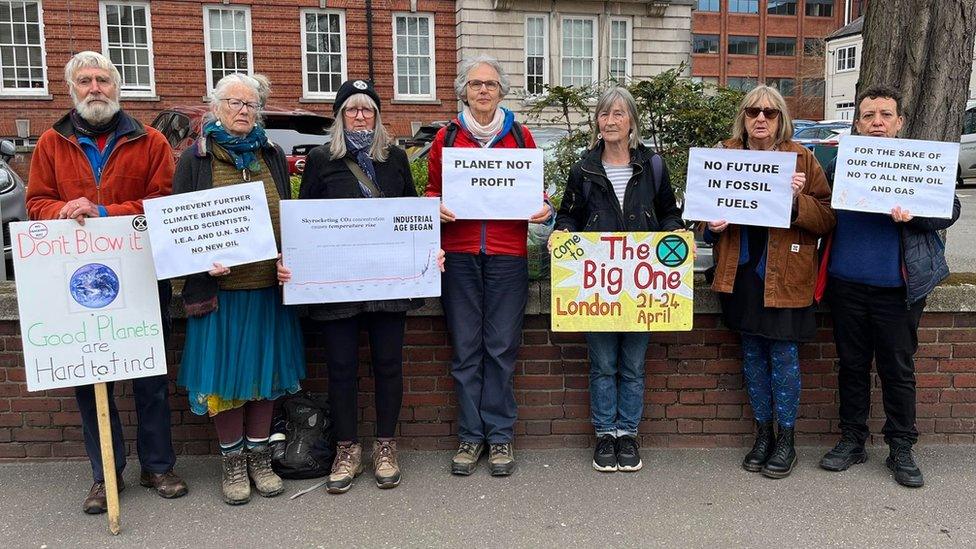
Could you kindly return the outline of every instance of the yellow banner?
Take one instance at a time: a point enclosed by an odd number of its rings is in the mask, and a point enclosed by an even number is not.
[[[551,322],[553,331],[570,331],[591,332],[687,331],[693,328],[693,280],[694,276],[693,237],[691,232],[658,232],[568,233],[556,232],[553,239],[551,277]]]

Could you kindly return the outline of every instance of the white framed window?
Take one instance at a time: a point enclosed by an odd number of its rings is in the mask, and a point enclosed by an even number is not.
[[[597,82],[597,58],[596,37],[597,21],[596,17],[578,16],[564,16],[561,20],[561,85],[566,86],[587,86]]]
[[[324,10],[311,10],[302,10],[301,37],[302,41],[303,95],[307,98],[334,99],[342,82],[346,80],[347,70],[346,43],[345,33],[346,29],[344,11]]]
[[[223,76],[234,73],[253,74],[253,63],[251,41],[251,22],[250,9],[246,7],[204,6],[204,38],[208,93]]]
[[[40,1],[0,1],[0,95],[47,95],[46,60],[42,7]]]
[[[609,45],[609,76],[623,86],[632,74],[632,42],[631,19],[612,17],[609,21],[610,28]]]
[[[436,99],[435,80],[434,37],[434,18],[432,14],[409,13],[393,13],[394,99]]]
[[[155,91],[151,19],[149,3],[140,1],[102,1],[99,5],[100,25],[103,54],[115,64],[122,78],[121,96],[139,97],[155,97]]]
[[[525,92],[531,95],[542,94],[545,86],[549,83],[549,70],[548,17],[544,15],[527,15],[525,22]]]
[[[836,103],[836,108],[837,118],[843,120],[852,120],[854,114],[855,106],[853,101],[846,102],[840,102]]]
[[[840,48],[837,51],[836,72],[845,72],[854,70],[856,62],[856,46],[853,45],[848,47]]]

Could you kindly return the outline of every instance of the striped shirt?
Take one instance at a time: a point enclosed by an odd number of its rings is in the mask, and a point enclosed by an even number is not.
[[[633,167],[631,164],[623,165],[611,165],[603,163],[604,169],[615,193],[620,203],[622,210],[623,208],[624,198],[627,185],[633,174]]]

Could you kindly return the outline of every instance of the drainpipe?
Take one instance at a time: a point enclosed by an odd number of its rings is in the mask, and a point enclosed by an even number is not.
[[[850,23],[851,19],[850,17],[851,13],[851,0],[845,0],[844,23],[845,26]]]
[[[373,48],[373,19],[372,0],[365,0],[366,21],[367,41],[367,58],[368,74],[369,80],[375,84]]]

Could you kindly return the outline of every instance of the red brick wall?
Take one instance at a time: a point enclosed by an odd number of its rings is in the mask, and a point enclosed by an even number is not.
[[[693,332],[654,335],[647,356],[645,418],[640,427],[644,445],[680,447],[742,446],[751,443],[751,414],[742,385],[737,336],[720,326],[717,314],[698,314]],[[588,366],[586,348],[580,334],[551,333],[547,316],[527,316],[516,377],[516,394],[519,405],[516,446],[524,448],[589,446],[593,440],[589,419]],[[921,346],[917,355],[918,385],[918,427],[926,443],[975,443],[976,432],[976,313],[925,313],[919,335]],[[72,390],[60,390],[34,394],[26,391],[18,325],[13,320],[0,323],[0,459],[83,457],[82,433]],[[412,316],[408,322],[405,351],[405,390],[400,427],[401,445],[407,448],[449,448],[455,444],[453,381],[447,373],[451,354],[442,317]],[[825,316],[816,342],[801,347],[803,393],[797,426],[800,443],[827,445],[835,440],[838,429],[835,354]],[[204,454],[216,451],[210,420],[188,412],[185,395],[176,392],[172,398],[174,440],[179,454]],[[324,357],[317,326],[306,323],[308,377],[305,388],[326,391]],[[372,381],[369,377],[364,347],[361,385],[362,435],[372,434]],[[135,413],[127,384],[120,384],[118,406],[134,453]],[[871,427],[876,434],[884,421],[879,390],[875,390]],[[182,347],[182,322],[178,322],[171,349]],[[170,350],[170,365],[178,359],[178,352]],[[175,379],[176,367],[171,367],[170,379]]]

